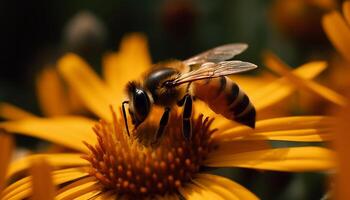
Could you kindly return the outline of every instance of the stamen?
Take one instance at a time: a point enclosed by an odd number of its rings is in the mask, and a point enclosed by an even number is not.
[[[130,137],[125,133],[123,120],[118,118],[112,109],[113,123],[109,123],[105,121],[100,121],[93,129],[97,137],[98,144],[93,145],[85,143],[91,153],[82,157],[91,162],[91,167],[90,174],[96,177],[104,186],[106,190],[112,190],[121,195],[126,195],[134,198],[175,193],[179,187],[190,181],[194,174],[198,172],[203,161],[209,152],[213,149],[211,141],[211,135],[214,131],[210,129],[210,125],[213,121],[208,118],[203,119],[203,115],[192,118],[193,130],[191,141],[187,142],[182,136],[181,121],[181,115],[174,110],[171,114],[169,123],[157,147],[146,146],[139,142],[140,138],[134,137]],[[144,134],[148,136],[153,134],[154,128],[160,121],[150,120],[144,126]],[[142,137],[142,133],[138,133],[138,137]]]

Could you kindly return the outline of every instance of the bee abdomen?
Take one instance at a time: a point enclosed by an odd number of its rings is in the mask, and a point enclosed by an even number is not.
[[[226,118],[233,120],[253,128],[255,127],[256,112],[254,107],[249,98],[239,86],[230,79],[226,77],[220,77],[218,78],[201,81],[194,82],[194,86],[193,90],[195,96],[207,103],[212,110],[218,114],[222,115]]]
[[[229,111],[225,117],[232,119],[242,124],[244,124],[250,127],[255,128],[256,111],[248,96],[245,94],[243,90],[239,88],[239,87],[236,83],[232,82],[233,83],[232,88],[232,93],[228,95],[227,104],[228,102]]]

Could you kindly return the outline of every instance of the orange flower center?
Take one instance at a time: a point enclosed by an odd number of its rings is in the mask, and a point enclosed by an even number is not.
[[[117,194],[125,195],[136,198],[158,195],[171,194],[187,182],[199,171],[203,161],[212,149],[211,135],[215,130],[209,129],[212,122],[208,117],[204,119],[202,115],[192,118],[192,138],[188,143],[182,135],[182,118],[180,114],[173,112],[163,136],[156,147],[152,147],[139,142],[142,134],[149,135],[154,133],[154,127],[160,121],[149,122],[145,122],[143,129],[137,130],[134,137],[128,137],[124,129],[122,119],[118,120],[114,113],[114,123],[109,123],[102,121],[95,126],[94,130],[97,136],[98,142],[95,146],[86,144],[91,151],[89,155],[83,157],[91,163],[90,174],[94,176],[109,190],[114,190]]]

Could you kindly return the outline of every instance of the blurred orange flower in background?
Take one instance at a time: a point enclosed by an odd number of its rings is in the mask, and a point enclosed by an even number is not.
[[[325,12],[329,11],[337,7],[337,0],[273,0],[271,8],[269,14],[271,20],[276,26],[283,34],[304,44],[317,44],[325,40],[320,20]]]
[[[339,166],[335,175],[336,177],[336,184],[334,185],[335,195],[336,199],[344,200],[350,198],[350,192],[348,188],[348,181],[350,178],[349,168],[350,170],[350,163],[348,157],[350,153],[349,143],[350,139],[349,134],[350,126],[349,128],[350,112],[349,103],[350,85],[349,75],[350,73],[350,10],[350,1],[345,1],[342,6],[342,14],[335,10],[325,15],[322,20],[323,27],[329,39],[342,58],[336,58],[333,67],[332,65],[331,77],[329,81],[330,84],[334,84],[344,95],[347,95],[347,106],[340,109],[334,109],[336,113],[337,123],[335,126],[337,130],[335,136],[335,148],[337,151],[337,159]]]

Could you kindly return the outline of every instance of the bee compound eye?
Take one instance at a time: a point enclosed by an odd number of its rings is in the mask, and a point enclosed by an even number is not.
[[[136,117],[138,121],[142,122],[147,116],[150,110],[150,106],[151,107],[149,98],[147,94],[144,90],[140,89],[136,89],[134,94],[133,97],[133,105],[135,117]]]

